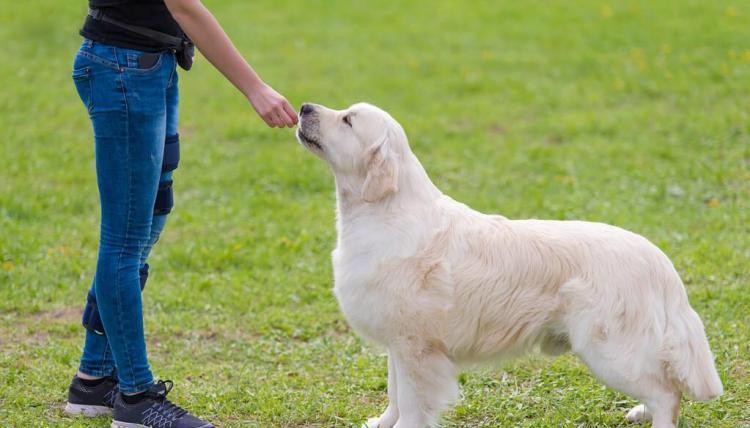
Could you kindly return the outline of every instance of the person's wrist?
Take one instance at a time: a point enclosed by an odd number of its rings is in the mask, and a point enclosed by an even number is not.
[[[256,78],[249,81],[242,89],[243,94],[248,98],[257,93],[265,84],[260,78]]]

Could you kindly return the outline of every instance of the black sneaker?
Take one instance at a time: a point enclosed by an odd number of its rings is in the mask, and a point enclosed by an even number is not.
[[[71,415],[83,415],[89,417],[93,417],[103,415],[111,415],[114,401],[118,391],[118,382],[115,372],[112,375],[101,380],[101,382],[95,386],[87,386],[79,377],[75,376],[70,384],[68,392],[68,401],[64,409],[65,412]]]
[[[213,428],[213,425],[192,415],[185,410],[169,401],[166,397],[174,385],[171,380],[159,381],[147,390],[139,401],[133,404],[128,404],[123,398],[122,394],[117,394],[114,404],[112,428]]]

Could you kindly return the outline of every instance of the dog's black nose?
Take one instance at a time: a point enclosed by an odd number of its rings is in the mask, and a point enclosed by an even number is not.
[[[312,113],[314,110],[314,108],[312,104],[306,103],[301,106],[300,115],[306,115]]]

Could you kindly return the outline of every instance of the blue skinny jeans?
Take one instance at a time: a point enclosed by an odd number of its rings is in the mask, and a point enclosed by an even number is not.
[[[83,373],[94,376],[108,376],[117,368],[120,390],[127,394],[145,391],[154,381],[148,362],[144,332],[139,271],[144,265],[165,224],[166,215],[154,215],[154,206],[160,182],[171,181],[172,171],[161,172],[165,140],[177,138],[178,112],[178,88],[174,54],[168,51],[160,53],[157,61],[146,68],[139,68],[138,59],[145,52],[117,47],[85,39],[76,55],[71,76],[92,123],[95,145],[96,173],[100,199],[101,215],[100,238],[97,265],[90,293],[94,294],[106,336],[87,330],[79,370]]]

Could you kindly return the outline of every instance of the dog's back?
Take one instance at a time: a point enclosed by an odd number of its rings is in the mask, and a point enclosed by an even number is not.
[[[672,391],[679,390],[698,400],[710,400],[723,391],[700,319],[689,304],[682,282],[667,256],[643,236],[606,224],[577,221],[512,220],[494,216],[474,217],[472,222],[457,221],[452,242],[447,245],[446,259],[455,288],[454,308],[447,324],[455,326],[447,346],[456,358],[471,361],[514,355],[537,344],[554,354],[569,347],[586,362],[601,379],[639,397],[639,384]]]

